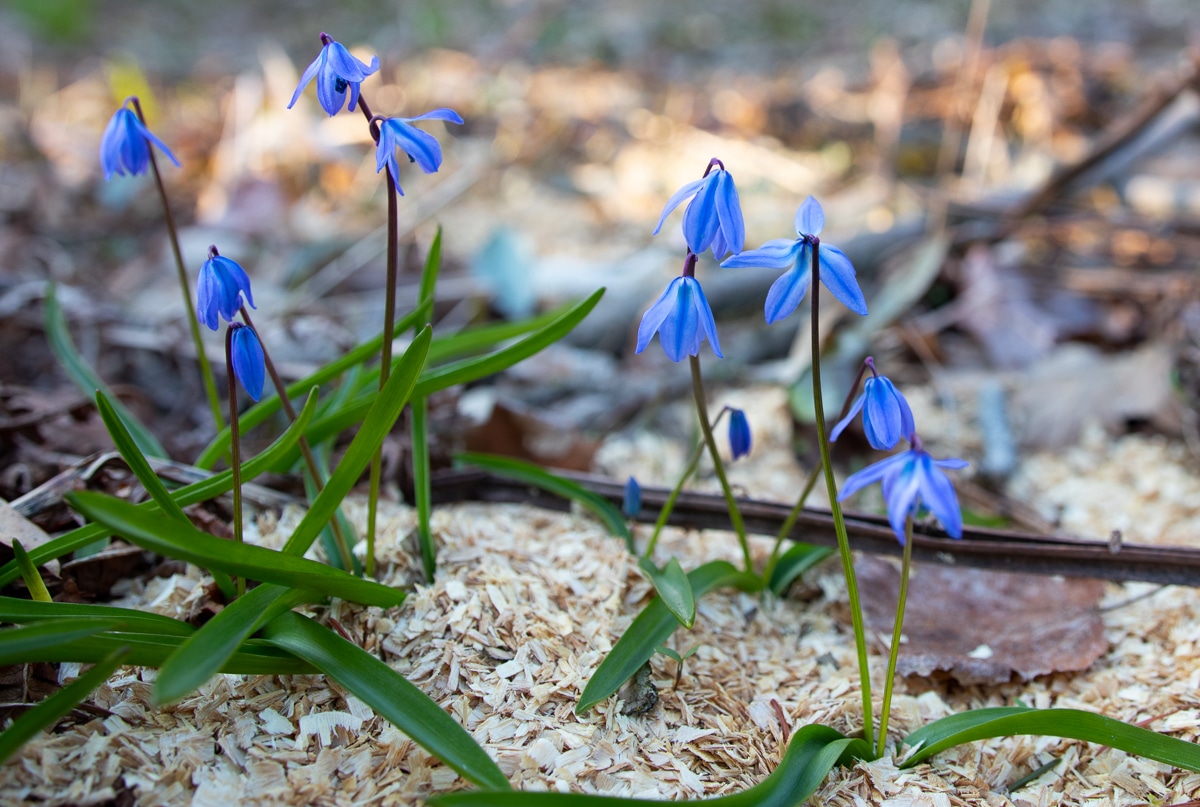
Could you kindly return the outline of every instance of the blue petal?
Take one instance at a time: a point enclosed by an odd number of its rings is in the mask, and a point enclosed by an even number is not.
[[[947,476],[935,466],[934,460],[926,454],[923,458],[920,474],[922,503],[935,515],[949,535],[954,538],[962,538],[962,523],[961,512],[953,485]]]
[[[640,513],[642,504],[642,495],[640,486],[634,477],[630,475],[625,486],[622,507],[622,511],[628,518],[633,519]]]
[[[388,158],[387,163],[389,172],[393,180],[393,184],[398,194],[404,197],[404,193],[399,180],[400,169],[398,159],[393,151]]]
[[[921,487],[923,452],[909,451],[899,455],[907,460],[906,464],[884,483],[884,493],[889,523],[901,543],[905,542],[906,523],[909,516],[914,512]]]
[[[733,459],[736,460],[743,456],[747,456],[750,452],[752,444],[752,438],[747,418],[743,410],[734,408],[730,410],[730,417],[728,434]]]
[[[437,172],[442,161],[442,151],[440,145],[434,136],[410,125],[401,119],[391,118],[384,121],[382,125],[390,130],[397,146],[414,160],[426,174]]]
[[[350,96],[347,109],[352,112],[355,110],[359,99],[361,86],[361,82],[349,82]]]
[[[960,469],[968,467],[969,463],[963,460],[955,458],[949,458],[942,460],[934,460],[934,465],[943,468],[956,469]]]
[[[339,77],[326,67],[320,71],[317,77],[317,94],[319,102],[328,115],[333,116],[337,114],[343,106],[345,101],[345,89],[338,90],[337,85]]]
[[[265,362],[263,350],[254,329],[247,326],[233,328],[230,351],[234,374],[250,397],[257,402],[261,397],[265,376]]]
[[[711,247],[714,257],[718,260],[731,251],[728,246],[727,241],[722,229],[718,228],[713,240]]]
[[[692,252],[698,255],[706,250],[711,245],[719,226],[716,204],[717,178],[720,172],[713,172],[703,180],[703,184],[685,210],[683,225],[684,238]]]
[[[661,215],[658,223],[653,232],[654,236],[659,233],[668,215],[681,203],[695,194],[698,189],[704,184],[704,180],[700,179],[689,183],[684,186],[669,199]]]
[[[804,245],[804,241],[797,239],[775,239],[765,243],[762,247],[740,253],[722,262],[721,267],[726,268],[745,268],[756,267],[779,268],[791,267],[796,263],[798,254]]]
[[[889,474],[895,472],[897,468],[909,460],[911,452],[906,452],[894,455],[872,464],[853,474],[844,481],[842,488],[837,497],[839,503],[863,488],[880,481]]]
[[[888,378],[880,376],[866,380],[864,387],[865,404],[864,419],[864,431],[871,446],[878,450],[890,450],[904,437],[912,434],[912,430],[904,434],[904,420],[900,403],[903,399]],[[911,423],[911,412],[908,417]]]
[[[135,114],[134,121],[141,134],[151,143],[157,146],[177,167],[181,167],[180,163],[175,157],[171,151],[165,144],[137,119]]]
[[[114,174],[122,175],[125,173],[121,163],[120,153],[124,128],[123,113],[128,113],[128,109],[122,108],[116,111],[108,123],[102,136],[100,148],[100,164],[105,173],[106,182]]]
[[[327,60],[328,68],[348,83],[360,83],[370,75],[377,71],[379,66],[378,57],[374,57],[371,65],[369,66],[355,58],[344,46],[334,40],[324,47],[328,54]]]
[[[715,355],[719,358],[724,358],[720,348],[713,314],[699,282],[693,278],[684,278],[695,289],[695,296],[694,300],[702,330],[709,342]],[[691,355],[698,355],[701,339],[697,338]]]
[[[674,306],[659,328],[660,341],[666,354],[671,361],[680,362],[685,355],[695,355],[698,351],[700,339],[700,317],[698,309],[693,299],[694,295],[693,285],[695,281],[691,278],[681,277],[676,288]]]
[[[222,286],[211,261],[206,261],[202,266],[198,277],[197,296],[197,317],[199,321],[210,329],[216,331],[219,327],[219,309],[222,292]]]
[[[835,442],[843,431],[853,420],[862,409],[867,394],[861,393],[857,398],[852,405],[846,416],[839,421],[834,427],[829,438],[829,442]]]
[[[794,226],[799,235],[818,235],[823,229],[825,221],[823,209],[818,201],[811,194],[798,209],[794,219]]]
[[[766,322],[771,324],[790,315],[799,305],[807,293],[811,279],[811,271],[807,261],[801,261],[803,266],[798,265],[778,278],[772,285],[765,300],[764,311]]]
[[[721,251],[716,252],[714,243],[714,255],[719,260],[728,251],[739,254],[744,248],[745,232],[739,197],[732,176],[726,171],[718,171],[716,199],[717,214],[724,239]]]
[[[821,280],[834,296],[848,308],[858,314],[865,316],[868,312],[864,297],[857,282],[854,268],[848,257],[839,249],[822,243],[819,247],[819,259],[821,267]]]
[[[390,127],[384,125],[380,125],[380,134],[378,142],[376,146],[376,166],[377,173],[382,170],[394,153],[396,146],[395,138]]]
[[[464,121],[460,115],[452,109],[446,108],[439,108],[415,117],[402,119],[407,122],[411,122],[423,120],[441,120],[463,125]]]
[[[674,307],[677,287],[683,278],[674,278],[657,301],[645,312],[639,326],[638,339],[635,353],[640,353],[644,351]]]
[[[287,108],[292,108],[299,98],[305,88],[317,74],[324,63],[326,55],[326,49],[324,46],[321,51],[305,70]]]

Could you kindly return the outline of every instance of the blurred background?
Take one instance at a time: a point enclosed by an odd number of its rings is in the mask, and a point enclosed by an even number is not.
[[[403,165],[401,306],[414,301],[417,270],[439,224],[445,232],[445,271],[438,291],[437,326],[444,333],[486,320],[527,317],[607,286],[605,301],[569,341],[492,384],[443,403],[443,429],[472,435],[473,445],[573,467],[614,472],[633,455],[597,449],[606,435],[646,431],[686,438],[687,424],[667,404],[686,390],[687,374],[654,349],[632,356],[637,321],[680,267],[684,251],[677,212],[657,238],[650,235],[667,198],[719,156],[737,180],[747,224],[747,248],[793,234],[792,214],[809,193],[826,206],[826,239],[853,257],[873,314],[859,323],[827,305],[831,395],[838,396],[868,351],[902,384],[946,448],[972,455],[985,507],[1021,490],[1022,458],[1076,444],[1098,426],[1106,439],[1151,432],[1184,464],[1193,462],[1200,381],[1200,318],[1194,277],[1200,250],[1200,146],[1195,53],[1200,17],[1192,0],[844,2],[511,2],[179,3],[10,0],[0,12],[0,345],[3,417],[0,496],[15,498],[49,474],[55,457],[107,449],[108,438],[46,348],[40,303],[47,280],[54,280],[80,350],[182,460],[190,459],[211,434],[151,178],[103,177],[96,154],[106,120],[128,94],[141,96],[151,127],[184,163],[163,168],[193,278],[212,243],[244,266],[253,278],[259,330],[285,376],[297,378],[379,330],[386,200],[368,133],[359,114],[324,115],[311,86],[292,110],[285,108],[324,31],[382,69],[361,88],[375,113],[410,117],[440,106],[458,110],[466,125],[427,125],[443,144],[446,163],[434,176]],[[778,271],[721,271],[709,256],[697,270],[718,318],[726,361],[707,363],[709,375],[728,390],[782,389],[785,415],[779,439],[801,457],[812,449],[790,431],[807,417],[805,312],[766,330],[761,300]]]

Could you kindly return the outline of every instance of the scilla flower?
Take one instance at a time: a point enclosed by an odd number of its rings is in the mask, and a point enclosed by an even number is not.
[[[411,162],[415,162],[427,174],[437,172],[442,162],[442,148],[434,136],[411,125],[414,121],[429,120],[443,120],[458,124],[465,123],[459,114],[449,108],[439,108],[413,118],[378,118],[380,131],[376,154],[378,172],[386,165],[390,172],[397,191],[402,196],[399,174],[399,162],[396,155],[396,149],[403,151]]]
[[[867,358],[867,364],[873,376],[864,383],[863,391],[854,402],[846,416],[834,426],[829,441],[834,442],[855,417],[862,410],[864,432],[870,445],[877,450],[890,450],[903,438],[914,433],[915,427],[912,412],[905,398],[888,378],[876,374],[873,359]]]
[[[750,428],[744,411],[736,408],[729,408],[729,430],[728,434],[733,460],[736,460],[743,456],[747,456],[750,452],[752,443]]]
[[[639,484],[633,476],[629,476],[624,489],[622,505],[622,510],[626,517],[631,519],[635,518],[640,513],[642,505],[642,492]]]
[[[674,279],[656,303],[651,306],[644,315],[639,326],[636,353],[644,351],[656,333],[660,333],[660,342],[668,358],[678,363],[685,355],[698,356],[701,343],[707,338],[718,357],[723,357],[719,345],[713,314],[699,283],[693,276],[685,275]]]
[[[107,182],[113,174],[124,175],[140,175],[146,171],[150,160],[150,144],[154,143],[178,168],[180,164],[168,147],[145,126],[134,111],[123,105],[112,117],[103,134],[100,149],[100,161]]]
[[[954,487],[941,468],[962,469],[969,464],[959,459],[934,460],[923,448],[919,437],[914,434],[909,437],[913,448],[873,464],[847,478],[837,498],[839,502],[861,489],[876,482],[881,482],[890,525],[903,545],[905,538],[906,519],[910,516],[915,516],[920,508],[925,508],[938,518],[946,532],[953,538],[961,538],[962,530],[961,513]]]
[[[254,329],[239,323],[231,323],[230,328],[230,354],[234,374],[249,396],[256,402],[260,400],[265,378],[265,358],[261,344]]]
[[[316,77],[318,99],[323,109],[332,117],[344,107],[347,88],[350,92],[348,109],[353,112],[359,99],[361,82],[379,69],[378,56],[373,56],[371,64],[367,65],[351,55],[345,47],[323,32],[320,36],[323,46],[318,56],[305,71],[287,108],[292,108],[307,85]]]
[[[824,226],[824,216],[821,205],[810,195],[795,214],[795,227],[799,236],[796,240],[778,239],[768,242],[758,249],[744,252],[723,262],[722,266],[728,268],[758,267],[789,268],[770,288],[764,308],[767,324],[772,323],[790,315],[805,297],[811,282],[812,249],[817,249],[820,268],[820,279],[835,297],[854,312],[863,315],[867,315],[867,306],[856,279],[855,269],[847,256],[837,248],[820,242],[818,236]]]
[[[220,317],[230,322],[241,307],[243,293],[247,304],[254,308],[249,278],[241,266],[231,259],[219,255],[215,246],[210,246],[209,257],[201,267],[198,279],[197,294],[197,316],[200,321],[214,331],[218,329]]]
[[[684,201],[691,198],[684,212],[683,231],[688,248],[695,254],[702,253],[711,246],[714,256],[719,260],[731,252],[737,254],[743,249],[745,233],[739,198],[731,175],[715,157],[710,163],[704,177],[685,185],[670,198],[653,233],[658,234],[669,214]]]

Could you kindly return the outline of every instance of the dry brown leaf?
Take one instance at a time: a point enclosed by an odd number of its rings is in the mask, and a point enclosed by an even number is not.
[[[1014,574],[985,570],[914,564],[910,581],[901,649],[896,668],[901,675],[947,673],[962,684],[1009,682],[1014,675],[1023,681],[1054,672],[1084,671],[1108,649],[1097,605],[1105,589],[1102,581]],[[857,567],[868,629],[873,635],[890,638],[900,579],[898,566],[880,559],[865,556]]]

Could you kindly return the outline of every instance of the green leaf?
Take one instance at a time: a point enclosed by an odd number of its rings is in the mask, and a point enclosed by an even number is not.
[[[67,493],[67,498],[72,507],[91,519],[106,524],[113,532],[146,549],[207,568],[214,568],[234,576],[308,590],[365,604],[386,608],[399,605],[406,596],[401,591],[356,577],[318,562],[257,546],[217,538],[190,525],[167,520],[115,498],[90,491]]]
[[[381,351],[383,332],[359,345],[340,358],[325,365],[313,373],[287,386],[286,391],[289,396],[294,396],[327,382],[370,359]],[[239,415],[239,424],[244,434],[281,410],[281,402],[277,394],[273,394]],[[208,469],[229,452],[230,430],[226,427],[217,434],[194,463],[197,467]],[[395,323],[395,331],[399,332],[412,327],[420,321],[418,314],[425,301],[421,301],[415,309]],[[312,439],[313,444],[321,441]]]
[[[418,397],[412,400],[411,413],[412,457],[413,482],[417,511],[417,536],[426,580],[433,580],[436,572],[436,545],[433,538],[430,523],[432,504],[432,496],[430,472],[430,458],[427,428],[427,403],[424,398]]]
[[[439,364],[451,358],[474,354],[492,347],[501,342],[521,336],[544,327],[561,315],[562,311],[556,310],[522,320],[491,323],[470,328],[455,334],[438,337],[431,344],[429,359],[431,365]]]
[[[114,624],[120,624],[123,631],[189,636],[195,632],[191,625],[155,613],[103,605],[49,602],[41,602],[0,596],[0,622],[20,624],[27,624],[51,621],[73,620],[82,625],[82,620],[90,620],[101,625],[97,630],[109,630]]]
[[[0,665],[16,664],[29,660],[53,660],[41,658],[43,653],[49,654],[98,633],[120,627],[122,623],[118,620],[84,619],[63,618],[54,622],[40,623],[25,627],[0,630]]]
[[[44,299],[44,323],[48,341],[60,364],[74,383],[90,398],[98,390],[107,391],[106,385],[78,352],[71,338],[65,317],[56,299],[56,285],[48,282]],[[161,458],[168,458],[167,452],[153,435],[125,406],[114,400],[113,407],[127,427],[138,447],[145,454]]]
[[[442,240],[442,229],[439,224],[425,261],[417,297],[422,302],[418,304],[417,310],[418,318],[416,324],[417,329],[424,323],[429,323],[432,317],[436,285],[441,266]]]
[[[659,570],[649,558],[643,557],[639,559],[639,567],[651,582],[665,606],[685,628],[691,629],[694,623],[696,605],[692,590],[687,576],[676,558],[672,558],[663,569]]]
[[[1170,737],[1094,713],[1071,709],[1032,709],[1024,707],[996,707],[975,710],[946,717],[928,724],[905,738],[903,742],[919,749],[901,764],[900,768],[909,768],[948,748],[977,740],[1020,735],[1046,736],[1080,740],[1105,745],[1160,762],[1193,771],[1200,771],[1200,748],[1197,744]]]
[[[522,482],[576,502],[594,513],[614,536],[622,538],[632,553],[633,549],[633,540],[622,511],[605,498],[584,488],[577,483],[560,477],[534,464],[512,458],[486,454],[465,452],[454,455],[456,461],[477,466],[495,474]]]
[[[596,704],[615,693],[635,672],[651,658],[657,647],[662,646],[680,624],[659,597],[649,602],[610,651],[586,685],[575,710],[577,714],[582,714]],[[749,593],[761,590],[762,581],[752,574],[737,569],[726,561],[712,561],[692,570],[687,576],[694,596],[697,600],[716,588],[732,585]]]
[[[300,604],[318,602],[321,598],[311,592],[268,584],[263,584],[249,591],[222,610],[200,629],[191,635],[164,663],[155,684],[153,696],[156,704],[173,703],[199,687],[220,669],[250,635],[280,614]]]
[[[242,481],[249,481],[265,471],[281,456],[293,447],[314,413],[317,399],[313,389],[294,423],[264,451],[242,464]],[[29,551],[29,557],[33,563],[40,565],[86,546],[112,534],[108,527],[98,524],[90,524],[71,531]],[[188,485],[172,493],[171,498],[182,507],[213,498],[230,490],[232,486],[232,471],[225,471],[208,479]],[[15,559],[0,569],[0,587],[7,585],[21,575]],[[153,501],[138,505],[138,509],[153,513],[159,510]]]
[[[848,765],[859,759],[870,758],[870,749],[862,739],[847,738],[832,728],[814,724],[801,728],[794,734],[778,767],[760,783],[739,793],[707,799],[690,800],[676,803],[704,804],[713,807],[797,807],[805,802],[818,788],[835,765]],[[591,795],[545,792],[458,792],[427,797],[426,802],[437,807],[663,807],[664,801]]]
[[[505,776],[487,754],[458,723],[424,693],[373,655],[308,619],[289,611],[277,617],[266,626],[264,633],[267,641],[307,661],[391,722],[410,738],[472,783],[497,790],[511,789]]]
[[[39,703],[14,720],[11,726],[0,735],[0,763],[4,762],[24,744],[39,732],[52,726],[86,698],[109,677],[122,662],[128,651],[122,648],[110,654],[73,682]]]
[[[306,552],[342,501],[359,479],[376,451],[392,428],[401,411],[409,399],[425,361],[431,336],[431,330],[427,325],[414,340],[398,362],[383,388],[374,395],[374,402],[350,445],[320,495],[310,504],[309,509],[283,548],[284,553],[299,556]]]
[[[834,549],[827,547],[820,547],[802,543],[794,543],[787,551],[780,556],[772,572],[769,588],[776,596],[782,597],[793,581],[803,573],[817,564],[833,553]]]
[[[40,574],[19,540],[14,537],[11,542],[12,551],[32,600],[45,603],[53,602],[51,597]]]

